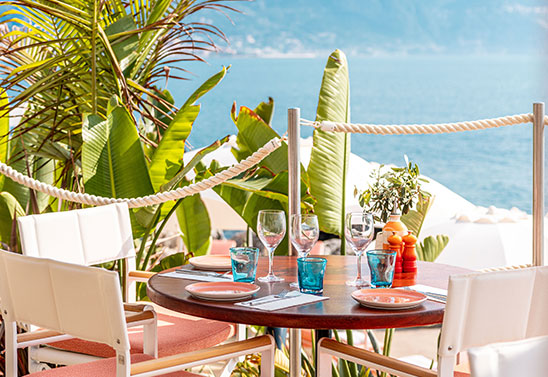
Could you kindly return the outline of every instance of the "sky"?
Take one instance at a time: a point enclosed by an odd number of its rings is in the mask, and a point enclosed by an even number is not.
[[[224,15],[213,12],[200,12],[200,21],[209,22],[220,27],[230,40],[230,44],[222,46],[223,53],[238,55],[264,57],[309,57],[324,56],[338,47],[351,56],[428,55],[504,55],[545,54],[548,50],[544,47],[548,30],[548,0],[340,0],[256,0],[251,2],[234,2],[229,4],[238,9],[241,13],[228,12],[230,20]]]

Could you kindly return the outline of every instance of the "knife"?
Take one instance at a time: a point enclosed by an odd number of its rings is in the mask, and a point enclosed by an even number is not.
[[[186,274],[192,274],[202,276],[212,277],[232,280],[232,277],[225,275],[228,273],[222,274],[216,273],[214,272],[200,271],[185,269],[179,269],[175,270],[177,273]]]

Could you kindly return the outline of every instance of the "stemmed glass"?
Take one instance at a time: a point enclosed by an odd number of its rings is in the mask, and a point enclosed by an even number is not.
[[[307,257],[312,248],[313,248],[319,237],[319,226],[317,216],[313,214],[293,214],[291,216],[290,239],[292,244],[298,252],[299,257]],[[299,287],[298,283],[291,283],[290,287]]]
[[[357,275],[355,279],[346,282],[347,285],[352,286],[361,287],[369,285],[367,281],[363,280],[362,275],[362,267],[361,258],[368,245],[371,243],[374,235],[374,224],[373,217],[370,213],[360,212],[351,212],[346,214],[345,221],[345,239],[350,245],[355,254],[358,256],[357,261]]]
[[[278,210],[260,210],[258,216],[258,223],[257,227],[259,239],[268,250],[269,262],[269,271],[267,276],[259,277],[258,280],[262,282],[279,282],[285,279],[275,276],[272,270],[274,251],[284,238],[286,231],[286,220],[284,211]]]

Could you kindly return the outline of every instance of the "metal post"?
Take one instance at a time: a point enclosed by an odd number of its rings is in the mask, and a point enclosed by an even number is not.
[[[544,265],[544,126],[544,116],[545,112],[544,107],[544,103],[534,103],[533,106],[533,194],[533,207],[532,211],[533,219],[533,255],[532,262],[534,266],[540,266]]]
[[[300,213],[300,118],[300,108],[292,108],[288,110],[288,164],[289,186],[288,190],[289,198],[289,220],[292,214],[296,214]],[[290,377],[301,377],[301,333],[300,329],[290,329],[289,334],[290,368]],[[289,242],[289,255],[295,255],[298,253]],[[288,228],[290,232],[291,221],[289,221]]]

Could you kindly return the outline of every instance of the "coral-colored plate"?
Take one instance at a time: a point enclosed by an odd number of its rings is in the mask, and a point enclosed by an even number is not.
[[[363,289],[352,292],[352,297],[362,305],[370,308],[390,310],[397,310],[413,308],[423,303],[427,298],[424,294],[413,291],[406,291],[398,289],[393,289],[384,288],[380,289]]]
[[[260,287],[254,284],[239,282],[201,282],[197,283],[191,284],[185,288],[193,297],[201,299],[219,301],[234,301],[244,299],[249,297],[258,291],[259,291]]]
[[[230,256],[205,255],[203,256],[193,257],[189,259],[189,263],[197,269],[213,271],[226,271],[231,270],[231,260]]]

